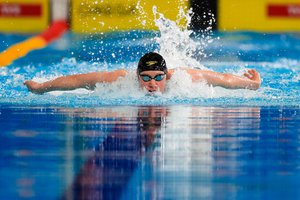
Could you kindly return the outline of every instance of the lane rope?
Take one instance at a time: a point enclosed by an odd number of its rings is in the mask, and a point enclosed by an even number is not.
[[[64,20],[60,20],[53,22],[49,28],[40,34],[13,45],[7,48],[7,49],[0,53],[0,67],[4,67],[10,65],[14,61],[18,59],[27,55],[30,51],[41,49],[45,47],[50,43],[59,38],[69,29],[68,23]]]

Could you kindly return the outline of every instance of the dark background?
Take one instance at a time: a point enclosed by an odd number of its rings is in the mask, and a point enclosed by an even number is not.
[[[205,29],[210,26],[212,26],[213,30],[217,29],[217,0],[190,0],[190,4],[192,9],[193,9],[194,14],[192,18],[192,23],[191,28],[194,30],[198,30]],[[209,22],[212,17],[213,16],[214,16],[214,19],[212,24]],[[206,14],[208,13],[212,13],[214,15],[208,15]],[[208,16],[205,18],[203,18],[204,15]]]

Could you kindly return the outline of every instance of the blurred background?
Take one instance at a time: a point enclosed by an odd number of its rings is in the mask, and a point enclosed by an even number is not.
[[[72,33],[78,36],[83,35],[91,37],[102,35],[105,33],[123,32],[132,33],[132,31],[157,31],[159,28],[155,19],[159,18],[162,14],[164,18],[175,22],[184,29],[203,34],[215,32],[251,32],[270,33],[291,32],[295,33],[300,30],[300,0],[253,0],[249,1],[231,0],[179,0],[167,1],[153,0],[149,1],[145,0],[25,0],[0,0],[0,32],[1,36],[0,53],[0,67],[9,65],[18,59],[23,57],[33,50],[45,48],[50,43],[60,38],[67,32]],[[80,52],[78,57],[85,57],[85,60],[99,59],[100,56],[95,56],[93,52],[92,58]],[[65,43],[62,39],[58,44],[58,48]],[[68,53],[72,55],[75,50],[72,50]],[[209,39],[204,42],[209,43]]]
[[[155,4],[158,11],[164,14],[167,18],[176,19],[180,9],[192,9],[194,13],[192,17],[191,27],[196,30],[211,27],[216,30],[225,31],[234,31],[238,30],[251,31],[300,31],[300,0],[253,0],[249,1],[231,0],[186,0],[164,1],[154,0],[150,1],[142,0],[25,0],[0,0],[0,31],[8,33],[35,33],[43,31],[53,23],[58,20],[65,20],[69,25],[71,31],[78,33],[97,33],[105,31],[143,29],[157,29],[153,23],[153,13],[152,9]]]

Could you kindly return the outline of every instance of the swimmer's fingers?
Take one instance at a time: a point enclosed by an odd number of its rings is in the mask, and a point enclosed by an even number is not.
[[[34,84],[35,85],[38,83],[30,80],[27,81],[26,81],[22,84],[26,85],[28,89],[34,88]]]
[[[23,84],[27,86],[28,85],[32,82],[33,82],[35,81],[28,80],[26,81],[24,81]]]
[[[243,75],[251,80],[260,80],[260,76],[258,72],[256,70],[252,69],[249,69],[247,73],[243,73],[245,74]]]
[[[33,89],[34,81],[25,81],[23,84],[26,86],[29,91],[35,90]]]
[[[26,85],[29,91],[36,94],[40,94],[44,93],[40,90],[40,83],[38,83],[34,81],[28,80],[30,81],[26,81],[22,84]]]
[[[248,70],[248,73],[245,73],[244,76],[248,78],[250,80],[251,80],[252,83],[254,87],[254,89],[258,89],[259,88],[261,84],[261,80],[260,75],[256,70],[252,69]]]
[[[248,71],[252,76],[252,80],[255,80],[260,81],[260,75],[256,70],[252,69]]]
[[[250,79],[253,77],[249,75],[251,74],[245,73],[244,72],[244,76]]]
[[[244,73],[244,76],[251,80],[253,80],[253,72],[250,70],[248,70],[247,73]]]

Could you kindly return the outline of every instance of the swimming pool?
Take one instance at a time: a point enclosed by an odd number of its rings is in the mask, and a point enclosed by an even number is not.
[[[161,24],[165,28],[161,33],[141,31],[119,32],[95,35],[80,35],[68,34],[45,49],[32,52],[27,56],[14,62],[10,67],[0,68],[0,122],[1,128],[0,199],[71,199],[75,198],[110,199],[278,199],[284,198],[295,199],[299,198],[299,126],[300,46],[300,36],[296,33],[280,33],[268,34],[248,32],[222,33],[214,32],[205,37],[198,33],[194,34],[191,41],[187,30],[178,30],[170,25]],[[30,94],[23,85],[23,81],[32,78],[39,81],[47,80],[57,76],[77,73],[124,68],[134,70],[140,55],[151,50],[158,50],[165,56],[169,67],[179,67],[185,64],[191,67],[207,68],[222,72],[242,74],[245,68],[255,68],[260,72],[263,79],[262,87],[258,91],[236,90],[209,87],[203,84],[193,85],[186,76],[178,76],[164,96],[147,96],[132,87],[130,94],[126,89],[133,83],[134,79],[112,85],[99,85],[94,92],[79,90],[68,92],[55,92],[43,95]],[[0,50],[29,36],[0,34]]]
[[[1,199],[119,199],[264,199],[299,198],[299,131],[300,109],[293,107],[238,107],[168,106],[109,106],[94,108],[79,108],[7,106],[1,105],[1,112],[1,172]]]

